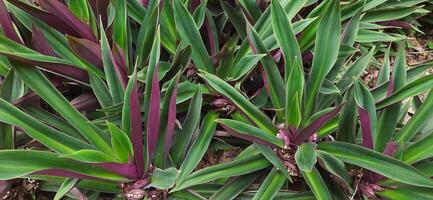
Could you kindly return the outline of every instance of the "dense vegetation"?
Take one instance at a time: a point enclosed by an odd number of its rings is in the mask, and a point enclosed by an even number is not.
[[[433,199],[433,102],[431,62],[427,61],[408,66],[406,58],[408,38],[423,34],[421,24],[430,22],[428,14],[432,6],[428,0],[226,0],[0,0],[0,197],[7,199],[166,199],[211,200],[248,199],[260,200],[277,199],[307,200],[350,199]],[[367,73],[373,73],[370,80],[365,79]]]

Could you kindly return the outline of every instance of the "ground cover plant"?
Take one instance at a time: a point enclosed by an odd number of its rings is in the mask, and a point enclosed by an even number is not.
[[[213,200],[242,199],[264,200],[271,199],[338,199],[433,199],[433,97],[432,62],[427,59],[408,66],[410,39],[428,33],[422,25],[430,26],[431,1],[423,0],[269,0],[219,0],[0,0],[0,197],[4,199],[125,199],[129,200],[152,199],[209,199]]]

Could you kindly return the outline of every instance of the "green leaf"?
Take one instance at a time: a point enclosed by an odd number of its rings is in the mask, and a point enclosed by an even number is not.
[[[361,125],[364,145],[371,146],[371,148],[374,148],[374,145],[379,135],[377,135],[377,121],[376,110],[373,97],[372,95],[366,86],[359,80],[355,82],[354,92],[354,96],[356,103],[358,107],[358,112],[362,118],[360,108],[368,114],[368,118],[366,119],[369,121]],[[362,120],[361,123],[363,122]],[[371,139],[372,141],[369,140]]]
[[[285,116],[286,122],[288,126],[292,126],[298,128],[302,120],[302,116],[301,111],[303,99],[303,95],[305,79],[302,67],[297,61],[295,61],[290,73],[289,77],[286,83],[286,110]]]
[[[0,152],[0,180],[7,180],[22,177],[35,172],[48,169],[61,169],[93,177],[107,180],[118,181],[126,181],[126,178],[112,172],[110,172],[102,168],[80,162],[75,161],[68,158],[64,158],[60,157],[56,153],[41,151],[17,150],[4,150]]]
[[[331,69],[335,62],[336,62],[339,50],[340,32],[341,27],[340,20],[340,4],[339,0],[332,0],[331,3],[325,13],[324,13],[318,28],[316,36],[316,43],[314,51],[314,56],[310,76],[307,82],[307,89],[310,93],[306,94],[305,111],[305,116],[310,116],[314,109],[316,101],[317,96],[320,88],[327,74]]]
[[[383,110],[380,116],[377,126],[377,132],[378,136],[379,136],[375,142],[375,147],[377,151],[382,152],[385,150],[386,145],[392,137],[398,121],[400,116],[396,114],[401,112],[402,104],[395,104]],[[393,92],[404,86],[406,81],[406,63],[405,54],[403,48],[401,48],[398,53],[394,66],[393,72],[393,78],[390,80],[393,81],[392,85],[393,87],[391,92]]]
[[[192,16],[180,1],[174,1],[174,13],[177,30],[180,37],[183,42],[187,44],[191,44],[192,50],[192,57],[198,69],[203,70],[210,73],[214,73],[215,69],[210,59],[205,46],[203,42],[197,26]]]
[[[373,48],[371,48],[369,52],[365,54],[360,57],[350,65],[343,75],[341,79],[338,81],[337,86],[341,91],[344,91],[352,85],[354,81],[354,77],[357,78],[359,77],[369,64],[375,50],[374,46]]]
[[[197,88],[195,93],[189,105],[188,112],[184,121],[182,125],[182,129],[174,135],[173,143],[170,154],[172,159],[176,166],[180,166],[187,152],[188,146],[191,142],[193,135],[198,127],[200,122],[201,109],[202,105],[202,94],[199,88]]]
[[[259,177],[260,173],[256,173],[252,174],[249,174],[241,176],[238,177],[227,183],[217,191],[210,197],[209,196],[209,200],[232,200],[234,199],[252,184]]]
[[[100,33],[101,37],[101,50],[104,69],[105,74],[109,90],[112,97],[114,104],[119,103],[123,101],[124,96],[124,89],[117,73],[115,69],[115,65],[117,65],[114,61],[111,49],[106,35],[102,26],[101,29]]]
[[[433,180],[425,176],[419,171],[415,168],[409,165],[405,164],[398,160],[367,148],[362,147],[352,144],[340,142],[323,142],[318,144],[318,149],[329,153],[335,156],[344,162],[345,162],[362,167],[392,179],[394,179],[410,185],[425,187],[433,187]]]
[[[348,90],[345,94],[344,99],[346,102],[343,106],[339,116],[339,120],[338,127],[336,131],[337,140],[346,142],[350,143],[354,143],[355,141],[357,119],[357,105],[354,96],[354,88],[352,87],[348,89]]]
[[[346,182],[347,186],[351,187],[352,180],[348,173],[348,171],[345,166],[343,162],[336,157],[331,154],[324,151],[316,150],[316,152],[321,161],[324,165],[324,168],[330,172],[337,177]]]
[[[141,26],[139,30],[136,45],[137,56],[135,66],[142,67],[146,62],[149,58],[149,54],[152,50],[157,51],[152,48],[148,48],[154,41],[155,35],[158,28],[159,12],[159,1],[150,1],[144,17],[140,18]],[[137,7],[143,7],[140,3]]]
[[[64,196],[76,185],[79,180],[78,178],[66,178],[65,180],[60,187],[56,194],[54,198],[54,200],[59,200]]]
[[[90,163],[95,163],[112,162],[116,162],[117,160],[110,155],[99,151],[87,149],[83,150],[80,150],[70,154],[65,154],[60,156],[63,157],[68,158],[76,160],[83,162]]]
[[[307,183],[317,200],[332,200],[331,195],[323,179],[315,167],[313,167],[311,171],[312,172],[302,171],[301,172],[304,179]]]
[[[113,41],[120,46],[123,51],[125,58],[125,60],[128,64],[128,60],[129,50],[128,52],[129,47],[128,24],[128,15],[127,4],[125,0],[112,0],[111,3],[115,12],[114,13],[114,20],[112,25],[113,37]]]
[[[243,175],[268,167],[270,164],[267,160],[260,155],[252,155],[254,156],[249,156],[245,158],[237,160],[215,165],[197,171],[188,176],[184,181],[177,185],[172,191],[178,191],[192,186],[197,185],[218,179],[220,178]]]
[[[253,144],[254,147],[259,150],[259,151],[262,155],[268,159],[268,161],[272,163],[275,167],[278,170],[285,175],[287,179],[291,182],[292,182],[292,179],[286,167],[279,157],[276,154],[270,147],[263,145],[257,144]]]
[[[198,28],[200,28],[202,26],[205,19],[206,13],[207,0],[205,0],[201,2],[194,11],[193,16],[194,19]]]
[[[257,65],[258,61],[262,59],[265,55],[266,54],[257,54],[253,55],[247,55],[241,58],[242,59],[233,66],[231,68],[229,77],[225,80],[229,81],[235,81],[241,78],[248,73]]]
[[[111,141],[114,153],[117,159],[122,163],[126,163],[132,159],[133,157],[133,150],[132,145],[129,138],[127,134],[114,124],[108,121],[106,121],[106,123],[110,131],[111,135]]]
[[[382,42],[391,42],[399,40],[400,40],[403,38],[395,37],[385,33],[372,30],[360,30],[355,40],[356,42],[363,43]]]
[[[50,82],[40,71],[35,68],[30,68],[14,62],[14,69],[16,73],[20,75],[21,79],[36,93],[51,106],[76,129],[92,144],[100,150],[110,154],[112,151],[107,139],[102,136],[102,131],[98,128],[90,123],[85,117],[72,106],[69,102]]]
[[[378,192],[376,193],[380,196],[389,199],[433,199],[433,194],[432,190],[428,188],[414,187],[415,186],[401,185],[403,186],[398,186],[398,188],[391,188],[383,190],[385,191]]]
[[[278,67],[275,62],[271,55],[269,54],[268,50],[261,39],[259,35],[252,26],[248,23],[247,29],[247,33],[249,42],[254,54],[266,54],[261,60],[262,67],[266,80],[263,81],[267,84],[269,89],[269,95],[279,118],[282,119],[283,115],[281,108],[283,108],[283,103],[286,96],[280,95],[280,91],[284,91],[284,87],[285,85],[281,76],[279,72]]]
[[[200,128],[200,132],[197,138],[192,145],[188,152],[179,169],[180,171],[177,180],[179,182],[183,182],[187,177],[196,167],[199,163],[207,150],[217,126],[215,121],[218,117],[218,113],[214,112],[209,112],[204,118],[202,124]]]
[[[295,63],[302,67],[302,59],[301,54],[297,40],[293,31],[291,23],[289,18],[288,18],[286,13],[281,5],[278,0],[273,0],[271,4],[272,24],[273,30],[277,41],[281,49],[282,53],[284,57],[285,69],[285,82],[288,82],[290,72],[293,71],[291,68],[296,67]]]
[[[89,78],[91,87],[102,108],[105,108],[113,105],[113,100],[111,96],[107,86],[103,80],[100,77],[93,73],[89,73]]]
[[[386,107],[394,104],[404,100],[410,97],[412,97],[428,90],[432,88],[433,88],[433,75],[429,75],[417,79],[411,82],[410,82],[401,88],[397,90],[390,96],[377,103],[376,106],[378,109],[382,109]],[[409,70],[408,73],[408,77],[407,77],[409,80]]]
[[[308,172],[312,172],[311,171],[316,163],[317,161],[317,154],[315,153],[315,149],[317,145],[312,143],[302,143],[298,148],[295,154],[295,158],[297,165],[298,166],[300,170]]]
[[[261,185],[259,189],[253,198],[253,200],[272,199],[276,196],[280,189],[286,181],[286,177],[275,168],[273,168]]]
[[[282,148],[284,147],[284,144],[282,140],[277,138],[275,135],[272,135],[268,134],[262,130],[249,124],[234,120],[228,119],[217,119],[216,122],[233,130],[237,133],[245,136],[248,137],[259,138],[257,139],[262,140],[275,145]]]
[[[175,185],[176,177],[178,173],[178,170],[175,168],[171,167],[163,170],[159,168],[157,168],[152,172],[152,176],[150,178],[150,184],[146,187],[153,187],[162,190],[166,190],[171,188]]]
[[[208,73],[201,73],[200,76],[214,89],[225,96],[231,101],[260,128],[269,134],[274,135],[277,133],[277,129],[269,118],[262,112],[258,109],[244,96],[234,88],[227,83],[216,76],[212,75]]]
[[[24,91],[24,86],[18,76],[14,75],[15,74],[12,70],[8,72],[8,73],[4,78],[4,79],[0,87],[0,97],[4,100],[10,102],[17,99],[20,95],[21,96]],[[0,123],[0,149],[13,149],[14,147],[14,131],[12,126],[8,124],[4,123]]]

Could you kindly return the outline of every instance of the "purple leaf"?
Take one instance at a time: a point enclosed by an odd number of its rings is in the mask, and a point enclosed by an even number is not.
[[[158,63],[155,67],[152,82],[151,94],[147,122],[148,122],[147,127],[147,142],[149,158],[151,161],[153,158],[154,154],[158,136],[160,119],[160,95],[158,77]]]
[[[78,32],[81,37],[95,42],[97,41],[97,39],[90,29],[88,25],[77,18],[64,4],[57,0],[42,0],[44,1],[39,1],[40,6],[45,10],[53,14],[59,18],[63,21],[63,23],[69,24],[69,26]]]
[[[294,139],[294,143],[298,145],[305,141],[307,139],[319,130],[321,127],[323,125],[337,115],[341,109],[343,104],[341,104],[333,109],[333,110],[321,116],[316,120],[306,127],[299,131],[296,135]]]
[[[79,199],[80,200],[87,200],[87,198],[77,187],[73,187],[69,192],[73,196]]]
[[[130,126],[131,134],[130,132],[131,142],[133,147],[135,164],[138,175],[139,178],[143,176],[144,174],[144,170],[143,147],[143,133],[141,116],[140,109],[138,89],[136,78],[135,76],[134,78],[134,84],[131,90],[130,103]]]
[[[6,37],[7,37],[13,40],[18,43],[22,44],[22,43],[15,30],[13,25],[8,11],[4,2],[4,0],[0,0],[0,24]]]
[[[302,55],[302,62],[305,63],[311,64],[313,59],[313,55],[311,51],[309,51],[303,54]]]
[[[171,96],[169,105],[168,114],[167,125],[167,129],[165,145],[165,155],[163,156],[167,156],[169,151],[173,136],[175,126],[176,118],[176,98],[177,94],[178,78],[176,81],[176,85]]]
[[[57,16],[42,10],[28,4],[22,1],[18,0],[8,0],[8,1],[24,11],[30,14],[44,22],[58,31],[64,34],[72,35],[73,36],[79,37],[80,35],[78,32],[67,23],[64,22]]]
[[[67,36],[68,42],[69,45],[75,54],[76,54],[83,59],[88,61],[95,66],[101,69],[103,68],[103,64],[102,60],[101,49],[100,45],[92,41],[85,39],[78,38],[69,36]]]
[[[55,57],[59,57],[58,56],[51,47],[44,35],[37,27],[32,24],[32,34],[31,47],[36,51],[42,54],[51,56]]]
[[[109,0],[90,0],[89,2],[95,17],[97,18],[101,18],[102,20],[103,26],[106,27],[107,25],[108,18],[107,16],[107,12],[108,6],[110,2]]]
[[[237,132],[229,127],[223,124],[219,124],[227,131],[227,133],[235,137],[245,140],[255,143],[256,143],[271,147],[279,148],[279,147],[273,144],[259,138],[243,134],[241,134]]]
[[[392,21],[388,21],[378,22],[378,24],[385,26],[389,26],[400,27],[400,28],[412,30],[413,28],[413,26],[409,23],[401,21],[400,21],[390,20]]]
[[[393,157],[397,151],[399,147],[400,146],[396,143],[392,141],[387,143],[383,153],[386,155]]]
[[[118,65],[113,54],[113,51],[109,51],[109,53],[110,59],[113,65],[119,79],[122,85],[123,89],[126,89],[128,82],[128,77],[126,72],[125,69]]]
[[[84,70],[69,65],[53,63],[42,62],[44,61],[31,60],[27,58],[15,55],[14,53],[0,52],[0,55],[6,56],[8,58],[12,60],[18,61],[22,63],[34,66],[40,67],[42,70],[50,72],[65,78],[72,79],[72,80],[87,84],[89,81],[88,77],[88,73]]]
[[[395,84],[394,78],[393,74],[390,78],[389,85],[387,91],[386,97],[387,97],[391,96],[394,90]]]
[[[11,188],[13,184],[14,183],[10,180],[0,180],[0,197],[2,197],[6,195],[7,193]]]
[[[147,8],[149,3],[149,0],[141,0],[141,4],[145,7]]]
[[[363,109],[362,107],[358,106],[358,110],[360,117],[360,123],[362,131],[363,145],[365,147],[372,149],[374,148],[373,143],[371,128],[371,123],[370,116],[367,110]]]
[[[119,163],[114,163],[109,162],[105,163],[95,163],[91,165],[93,165],[104,168],[105,169],[112,172],[116,173],[125,177],[129,179],[136,180],[141,178],[136,168],[136,165],[132,163],[123,164]],[[142,157],[142,154],[139,155]]]
[[[119,68],[119,70],[123,77],[124,78],[127,80],[128,80],[127,75],[127,68],[126,59],[125,57],[122,49],[118,44],[114,43],[113,45],[113,49],[112,50],[114,59],[117,64],[117,65]]]
[[[86,111],[90,110],[92,111],[99,107],[99,103],[98,101],[92,92],[85,92],[80,95],[69,102],[79,111]]]

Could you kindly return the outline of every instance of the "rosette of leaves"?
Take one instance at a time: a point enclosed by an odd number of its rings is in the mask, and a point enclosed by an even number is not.
[[[40,181],[39,190],[57,192],[54,198],[95,199],[102,196],[130,199],[304,199],[396,198],[417,195],[421,198],[430,198],[433,181],[429,178],[431,169],[430,127],[432,94],[423,100],[417,96],[431,89],[431,76],[423,76],[430,66],[428,62],[407,70],[402,46],[397,53],[387,48],[389,43],[404,39],[404,29],[414,29],[412,22],[424,14],[423,1],[363,1],[345,2],[336,0],[316,1],[251,1],[247,0],[231,1],[162,0],[158,1],[114,0],[40,0],[34,1],[0,0],[0,72],[2,79],[0,94],[0,195],[13,188],[17,179],[28,178]],[[360,74],[371,64],[377,65],[376,57],[386,52],[376,88],[369,89],[359,81]],[[241,148],[242,152],[230,161],[202,166],[201,162],[208,151]],[[416,111],[408,121],[403,120],[412,105]],[[390,56],[397,58],[390,75]]]

